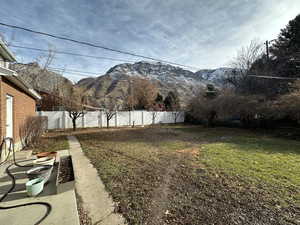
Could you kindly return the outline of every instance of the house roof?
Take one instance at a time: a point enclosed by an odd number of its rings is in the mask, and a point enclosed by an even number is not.
[[[19,88],[26,93],[32,97],[37,100],[41,99],[41,96],[33,89],[29,87],[20,79],[15,71],[1,67],[0,68],[0,76],[3,76],[8,80]]]
[[[10,62],[16,62],[16,59],[12,52],[8,49],[5,43],[0,39],[0,55],[6,60]]]
[[[0,66],[0,76],[4,76],[4,77],[15,85],[23,91],[32,97],[37,100],[41,99],[41,96],[33,89],[29,87],[20,79],[15,71],[5,68]],[[16,62],[16,58],[15,57],[7,47],[4,42],[0,39],[0,55],[6,60],[10,62]]]

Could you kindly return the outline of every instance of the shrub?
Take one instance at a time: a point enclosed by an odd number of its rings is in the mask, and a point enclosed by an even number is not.
[[[34,146],[38,144],[42,135],[45,131],[47,127],[47,117],[35,116],[30,116],[32,117],[28,117],[20,128],[20,136],[22,144],[25,147]]]
[[[197,96],[190,102],[188,114],[194,119],[198,121],[202,121],[209,126],[225,123],[226,121],[227,125],[231,121],[235,121],[239,120],[242,126],[246,128],[263,127],[265,128],[271,126],[274,121],[281,119],[283,114],[281,109],[284,107],[279,108],[277,101],[273,100],[267,100],[264,96],[254,95],[240,95],[235,93],[231,90],[220,90],[218,95],[213,98],[208,98],[202,93]]]

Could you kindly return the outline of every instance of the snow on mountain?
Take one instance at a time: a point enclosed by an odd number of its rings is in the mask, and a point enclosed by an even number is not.
[[[169,91],[177,92],[179,96],[180,100],[183,105],[186,105],[190,98],[196,94],[200,90],[198,89],[205,87],[208,83],[212,83],[219,85],[222,79],[231,68],[221,68],[213,70],[201,70],[195,73],[181,68],[166,64],[141,61],[133,64],[127,63],[117,65],[108,70],[106,74],[97,78],[90,78],[81,80],[77,83],[88,92],[90,96],[94,96],[95,101],[101,104],[101,102],[104,97],[113,98],[121,104],[128,92],[128,82],[123,82],[129,80],[130,77],[140,77],[155,82],[158,86],[160,94],[166,96]]]
[[[197,71],[195,74],[199,77],[203,79],[216,85],[220,85],[222,84],[224,79],[228,74],[232,73],[233,68],[221,67],[223,68],[213,69],[206,69]]]

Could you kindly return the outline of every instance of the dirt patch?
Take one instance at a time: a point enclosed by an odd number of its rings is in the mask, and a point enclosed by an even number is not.
[[[170,164],[167,167],[165,174],[163,175],[163,179],[159,187],[154,190],[153,193],[151,201],[151,208],[148,209],[150,215],[149,218],[151,220],[146,223],[150,225],[161,224],[163,224],[164,223],[163,216],[169,213],[168,208],[168,202],[169,194],[171,194],[170,186],[172,177],[176,167],[178,166],[179,160],[180,159],[172,159],[174,160],[170,160]]]
[[[60,168],[59,172],[58,181],[60,184],[75,180],[74,179],[74,174],[73,169],[72,160],[70,156],[66,157],[61,158],[60,163]]]
[[[199,149],[193,148],[188,148],[186,149],[178,150],[175,152],[182,153],[186,153],[190,154],[194,156],[197,156],[199,153]]]

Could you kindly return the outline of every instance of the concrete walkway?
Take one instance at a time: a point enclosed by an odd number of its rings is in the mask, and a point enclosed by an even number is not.
[[[75,185],[77,194],[81,197],[83,208],[87,211],[88,215],[91,219],[93,225],[125,225],[125,219],[119,214],[114,213],[114,204],[108,193],[105,189],[104,185],[100,179],[96,170],[82,151],[80,144],[77,139],[73,135],[68,137],[70,149],[70,153],[72,157],[75,179]]]
[[[27,168],[12,166],[10,170],[16,178],[16,187],[0,204],[2,206],[9,206],[40,201],[50,203],[52,207],[52,209],[49,215],[42,223],[42,225],[55,225],[59,224],[68,225],[79,225],[79,221],[75,193],[74,189],[63,192],[59,194],[56,194],[56,187],[55,185],[57,173],[57,168],[54,168],[48,185],[46,185],[43,192],[36,197],[27,197],[25,184],[28,180],[25,173],[30,168]],[[30,205],[32,206],[27,206],[0,211],[0,225],[32,225],[42,217],[46,211],[46,207],[39,205]],[[13,162],[8,162],[0,167],[0,198],[11,186],[11,179],[6,175],[5,168]],[[27,159],[29,154],[25,151],[16,153],[16,157],[17,161]],[[59,151],[59,156],[68,155],[70,151],[66,150],[64,151]],[[22,165],[27,165],[23,161]]]

